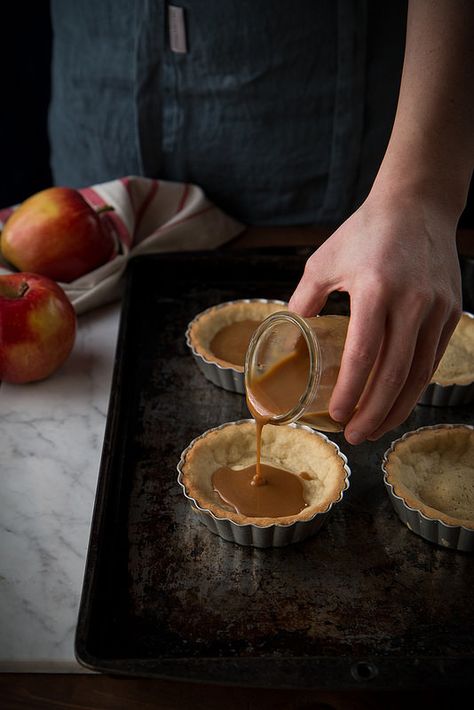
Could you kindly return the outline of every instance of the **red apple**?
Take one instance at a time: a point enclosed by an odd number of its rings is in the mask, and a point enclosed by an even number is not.
[[[115,248],[115,241],[112,233],[103,226],[99,214],[91,207],[76,189],[61,187],[52,187],[37,193],[27,199],[14,211],[5,224],[1,237],[1,250],[4,258],[19,270],[40,274],[57,281],[70,282],[101,265],[113,255]],[[101,210],[113,208],[107,207]]]
[[[12,383],[23,383],[45,378],[54,372],[64,362],[71,352],[75,340],[76,326],[76,317],[75,312],[63,289],[53,281],[45,277],[29,273],[17,273],[0,276],[0,379]]]

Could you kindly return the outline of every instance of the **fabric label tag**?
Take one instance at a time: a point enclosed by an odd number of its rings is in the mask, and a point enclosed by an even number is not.
[[[169,34],[170,50],[176,53],[187,53],[187,44],[184,8],[176,6],[170,5],[168,7],[168,18]]]

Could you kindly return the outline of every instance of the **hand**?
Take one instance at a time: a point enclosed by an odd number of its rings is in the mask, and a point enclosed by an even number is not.
[[[357,444],[367,439],[375,440],[407,418],[430,379],[445,349],[461,313],[461,293],[460,272],[455,240],[456,220],[419,198],[369,195],[364,204],[308,259],[303,276],[291,298],[289,308],[304,316],[315,315],[323,307],[329,294],[334,291],[347,291],[350,297],[351,315],[339,377],[330,402],[330,414],[335,420],[345,423],[345,435],[348,443]]]

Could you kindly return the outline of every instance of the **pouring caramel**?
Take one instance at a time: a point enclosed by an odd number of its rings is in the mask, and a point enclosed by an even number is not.
[[[327,431],[341,431],[342,425],[331,418],[329,411],[329,401],[338,376],[348,325],[348,318],[341,316],[324,316],[305,320],[294,314],[278,313],[266,319],[251,342],[246,361],[246,391],[248,407],[256,422],[257,442],[257,460],[254,484],[261,482],[260,465],[260,445],[262,428],[270,422],[275,424],[284,423],[296,419],[315,428]],[[272,328],[280,330],[272,333]]]
[[[248,405],[253,418],[259,417],[274,424],[281,424],[296,420],[318,430],[335,432],[343,430],[342,424],[332,419],[329,413],[329,402],[338,376],[348,325],[348,318],[343,316],[327,316],[305,319],[290,313],[278,313],[266,319],[257,332],[249,347],[246,365],[246,392]]]
[[[277,518],[292,515],[296,515],[307,506],[303,493],[303,487],[301,479],[310,480],[311,476],[304,471],[299,475],[261,462],[262,428],[269,420],[255,412],[256,436],[256,463],[245,468],[236,470],[226,466],[220,468],[215,471],[212,477],[213,488],[224,501],[235,509],[237,513],[250,517]]]
[[[223,500],[234,507],[237,512],[254,517],[280,517],[299,513],[306,506],[301,479],[308,475],[304,473],[296,474],[261,463],[262,428],[268,424],[281,424],[296,420],[323,431],[341,431],[342,425],[329,416],[329,401],[338,375],[349,319],[341,316],[327,316],[304,320],[295,314],[285,312],[271,315],[259,326],[250,343],[245,362],[245,376],[247,403],[256,425],[256,464],[237,471],[224,466],[213,474],[213,487]]]

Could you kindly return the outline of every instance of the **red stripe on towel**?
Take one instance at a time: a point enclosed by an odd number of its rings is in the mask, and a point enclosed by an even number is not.
[[[179,203],[178,206],[176,213],[177,214],[183,209],[187,199],[189,192],[189,188],[190,188],[189,184],[186,183],[184,186],[183,192]]]

